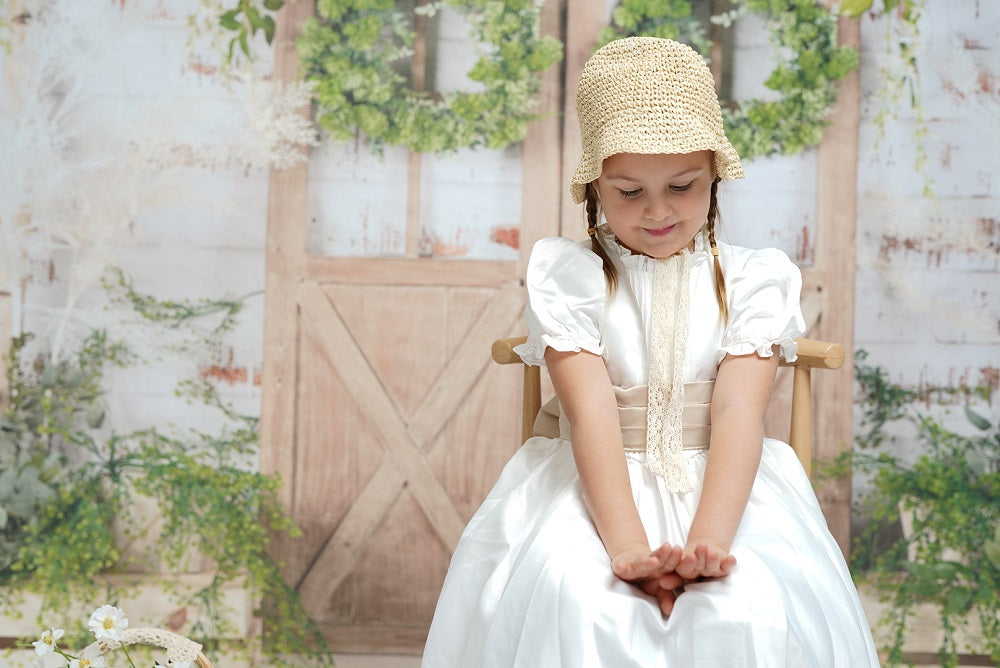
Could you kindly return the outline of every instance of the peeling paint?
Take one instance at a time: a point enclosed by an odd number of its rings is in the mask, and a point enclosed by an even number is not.
[[[962,43],[964,49],[969,50],[984,50],[986,49],[979,40],[970,37],[966,35],[961,35]]]
[[[446,241],[433,232],[425,229],[421,229],[421,233],[418,243],[419,253],[421,257],[459,257],[468,255],[469,251],[469,245],[462,242],[463,232],[463,227],[456,231],[454,241],[450,242]]]
[[[798,261],[803,262],[807,261],[811,256],[810,228],[807,226],[803,226],[802,228],[800,240],[799,254]]]
[[[998,89],[998,82],[1000,82],[998,75],[983,67],[979,72],[977,76],[977,92],[992,96],[1000,93],[1000,89]]]
[[[496,243],[508,246],[514,249],[519,249],[519,235],[520,229],[516,226],[498,226],[491,229],[490,234],[490,241]]]
[[[977,231],[975,243],[961,244],[949,241],[944,241],[934,236],[914,237],[904,237],[888,234],[882,235],[879,242],[879,257],[888,262],[894,255],[911,253],[925,255],[929,266],[940,266],[947,255],[953,252],[962,253],[967,255],[1000,254],[1000,225],[996,218],[982,217],[975,220]]]
[[[215,66],[197,62],[191,62],[188,66],[189,70],[197,74],[212,76],[216,74],[219,69]]]
[[[940,164],[946,169],[950,169],[951,166],[953,153],[957,147],[951,143],[947,143],[942,152]]]
[[[989,387],[994,392],[1000,389],[1000,367],[988,366],[979,369],[983,384]]]
[[[212,365],[199,368],[199,376],[205,380],[217,380],[231,385],[242,384],[248,382],[249,374],[247,367],[241,367],[233,366],[234,354],[230,348],[227,361],[225,365]]]

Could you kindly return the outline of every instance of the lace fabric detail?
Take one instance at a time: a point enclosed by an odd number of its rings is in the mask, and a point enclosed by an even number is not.
[[[655,261],[653,281],[651,337],[650,341],[646,457],[646,466],[655,474],[661,477],[671,492],[686,493],[693,489],[683,453],[682,432],[682,420],[684,401],[684,367],[690,322],[690,298],[689,294],[691,255],[686,249],[676,255]]]

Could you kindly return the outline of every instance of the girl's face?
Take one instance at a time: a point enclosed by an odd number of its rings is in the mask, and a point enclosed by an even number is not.
[[[616,154],[604,160],[601,175],[596,182],[602,208],[609,227],[623,245],[634,252],[657,258],[666,258],[689,246],[697,233],[706,222],[709,208],[711,187],[714,177],[711,151],[686,154]]]

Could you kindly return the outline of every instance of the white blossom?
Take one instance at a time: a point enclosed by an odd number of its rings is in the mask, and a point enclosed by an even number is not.
[[[64,635],[64,629],[49,629],[41,634],[39,640],[33,643],[35,650],[37,656],[44,656],[53,652],[59,639]]]
[[[93,612],[87,624],[98,640],[120,640],[122,632],[128,628],[129,622],[123,611],[119,608],[109,605],[103,605]]]

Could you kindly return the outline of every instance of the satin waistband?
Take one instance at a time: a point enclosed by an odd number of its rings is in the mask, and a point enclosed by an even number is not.
[[[682,415],[683,427],[682,441],[684,449],[705,449],[709,448],[711,427],[710,410],[715,381],[699,381],[685,384],[685,402]],[[624,449],[628,451],[645,451],[646,443],[648,386],[642,385],[627,388],[613,387],[617,402]],[[534,436],[571,439],[571,430],[569,421],[563,414],[555,396],[542,407],[534,423],[533,432]]]

